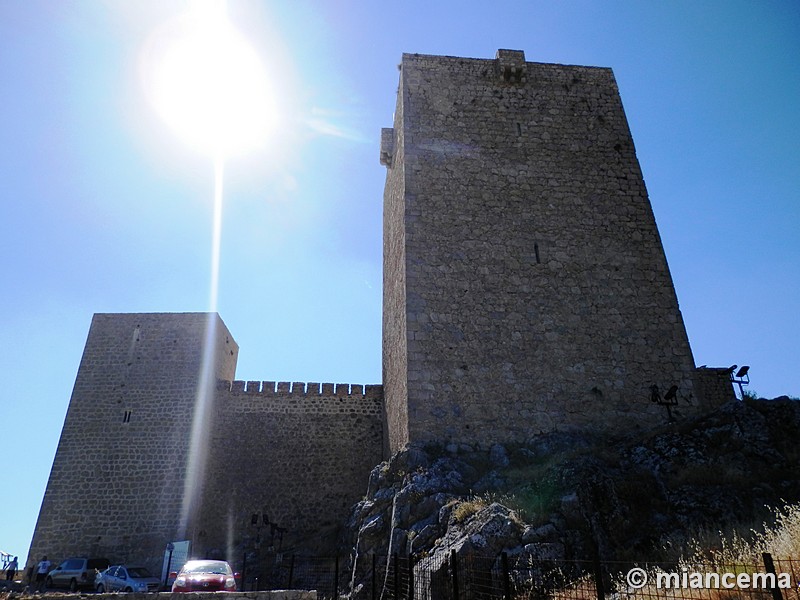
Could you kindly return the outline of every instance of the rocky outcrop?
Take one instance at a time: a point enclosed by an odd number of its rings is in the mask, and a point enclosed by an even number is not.
[[[466,554],[494,557],[505,551],[511,560],[535,561],[591,558],[598,553],[605,559],[650,559],[695,537],[702,528],[716,531],[743,525],[745,531],[769,516],[767,507],[800,500],[800,449],[795,442],[800,423],[800,402],[786,398],[729,402],[707,416],[663,426],[635,439],[566,434],[542,435],[516,447],[495,445],[485,451],[464,445],[405,449],[371,471],[367,496],[353,509],[345,545],[354,548],[355,580],[364,572],[357,558],[369,555],[411,554],[428,562],[442,564],[441,555]]]

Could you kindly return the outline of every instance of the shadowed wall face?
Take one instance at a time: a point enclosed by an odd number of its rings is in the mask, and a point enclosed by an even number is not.
[[[253,560],[264,559],[270,548],[326,554],[334,551],[339,533],[349,517],[352,508],[366,493],[370,470],[383,459],[383,399],[381,386],[282,382],[235,381],[229,386],[223,382],[217,393],[216,417],[212,431],[209,470],[211,474],[203,502],[202,536],[196,536],[196,548],[199,553],[215,548],[236,561],[247,551]],[[268,515],[269,526],[260,528],[251,525],[252,514]]]
[[[687,399],[692,393],[693,359],[660,240],[613,75],[610,69],[528,63],[521,52],[500,50],[495,61],[405,54],[403,58],[394,132],[383,132],[382,162],[388,167],[384,219],[384,379],[391,448],[395,450],[407,442],[458,442],[483,444],[524,440],[540,432],[587,427],[613,429],[663,421],[666,411],[649,401],[652,384],[663,392],[675,384]]]

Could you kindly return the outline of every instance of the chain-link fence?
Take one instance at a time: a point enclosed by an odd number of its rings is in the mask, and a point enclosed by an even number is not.
[[[320,599],[381,600],[758,600],[800,600],[800,559],[776,559],[765,553],[761,561],[750,563],[628,563],[601,561],[534,560],[529,557],[503,554],[496,556],[460,555],[452,551],[429,556],[373,555],[360,556],[353,560],[331,557],[285,556],[268,579],[258,584],[259,589],[316,589]]]

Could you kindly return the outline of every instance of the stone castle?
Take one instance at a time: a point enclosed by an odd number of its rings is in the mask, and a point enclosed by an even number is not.
[[[383,385],[235,381],[238,346],[217,314],[96,314],[93,319],[30,550],[29,561],[46,553],[53,559],[87,555],[146,565],[159,573],[166,543],[190,539],[194,554],[221,553],[235,564],[262,539],[283,549],[314,551],[335,539],[353,504],[363,496],[371,467],[407,444],[467,444],[474,448],[519,442],[553,430],[626,431],[663,423],[668,415],[656,400],[671,388],[683,411],[704,411],[733,396],[730,381],[721,370],[696,369],[658,232],[612,70],[527,62],[522,51],[499,50],[494,60],[404,54],[393,127],[381,131],[380,162],[387,167],[384,208]],[[268,515],[267,531],[250,521],[253,514]]]

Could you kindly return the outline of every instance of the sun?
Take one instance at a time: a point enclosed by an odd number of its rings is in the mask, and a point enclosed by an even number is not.
[[[277,122],[274,95],[263,64],[253,47],[229,22],[224,4],[217,2],[201,2],[193,5],[190,12],[172,21],[154,33],[149,42],[145,68],[145,84],[148,96],[156,111],[179,136],[192,147],[215,158],[227,157],[249,151],[263,144]]]

